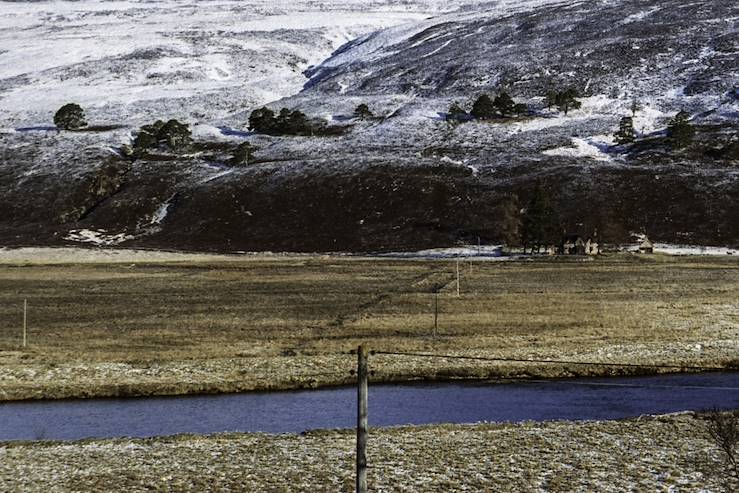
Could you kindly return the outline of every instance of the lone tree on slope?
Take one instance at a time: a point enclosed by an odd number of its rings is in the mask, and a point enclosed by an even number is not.
[[[558,94],[557,92],[553,90],[549,90],[546,95],[545,101],[547,108],[547,110],[551,110],[552,107],[557,105],[557,98]]]
[[[574,110],[581,108],[581,102],[577,99],[579,96],[578,92],[574,88],[570,88],[566,90],[558,93],[557,93],[555,101],[557,107],[559,111],[563,111],[566,117],[569,110],[573,109]]]
[[[468,119],[468,113],[459,103],[455,101],[451,105],[447,113],[446,119],[449,121],[462,121]]]
[[[54,124],[58,129],[69,130],[77,130],[87,125],[87,123],[84,119],[84,111],[77,103],[68,103],[61,107],[54,115]]]
[[[615,140],[617,145],[621,145],[633,143],[635,139],[635,133],[633,125],[633,117],[622,117],[619,124],[619,129],[614,135]]]
[[[354,117],[364,120],[373,118],[375,116],[369,108],[367,104],[363,103],[358,105],[354,111]]]
[[[695,133],[695,129],[689,122],[689,114],[684,111],[680,111],[669,121],[667,128],[667,133],[669,141],[673,148],[683,148],[689,145],[693,140]]]
[[[236,166],[246,166],[254,162],[254,151],[257,149],[248,142],[243,142],[237,146],[230,161],[230,164]]]

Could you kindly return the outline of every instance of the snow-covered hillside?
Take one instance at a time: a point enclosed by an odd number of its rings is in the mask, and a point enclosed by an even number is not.
[[[739,140],[739,6],[730,1],[658,0],[527,1],[329,0],[288,2],[217,0],[193,3],[176,0],[130,1],[83,0],[76,2],[3,2],[0,14],[0,230],[6,244],[67,244],[77,242],[219,250],[398,250],[448,246],[457,242],[500,242],[500,207],[523,208],[537,183],[547,185],[566,229],[589,234],[595,229],[615,244],[638,232],[664,243],[735,246],[739,241],[739,160],[731,143]],[[187,152],[127,159],[118,151],[140,124],[175,117],[190,123],[196,142]],[[245,127],[250,112],[261,104],[298,109],[342,130],[326,137],[256,135]],[[504,89],[529,109],[520,117],[450,125],[444,114],[455,100],[468,108],[481,91],[494,95]],[[85,106],[90,123],[122,125],[82,132],[47,131],[54,110],[70,100]],[[664,136],[667,123],[679,110],[686,110],[697,133],[692,145],[673,150]],[[549,89],[577,88],[582,107],[566,114],[545,106],[543,96]],[[636,102],[634,125],[639,141],[631,146],[614,146],[613,133]],[[232,151],[242,141],[255,146],[256,163],[240,168],[229,163]],[[352,116],[358,104],[366,103],[378,118],[362,120]]]
[[[407,2],[384,0],[211,0],[192,2],[181,0],[90,0],[72,1],[45,0],[29,2],[0,2],[0,127],[48,125],[53,111],[68,101],[75,101],[85,106],[94,120],[111,122],[139,120],[162,114],[199,119],[217,119],[240,108],[248,108],[299,92],[305,82],[304,70],[328,57],[336,48],[357,37],[384,28],[419,20],[445,9],[452,9],[471,3],[463,1],[415,0]]]

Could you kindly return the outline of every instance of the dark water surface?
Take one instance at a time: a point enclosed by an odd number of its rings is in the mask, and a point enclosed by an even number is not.
[[[482,421],[563,420],[608,419],[690,410],[739,408],[739,372],[643,377],[558,380],[508,384],[460,383],[436,383],[389,385],[369,385],[369,426],[442,423],[470,423]],[[0,440],[29,440],[40,439],[69,440],[93,437],[142,437],[188,433],[209,433],[231,431],[281,433],[326,428],[352,428],[356,423],[356,389],[351,387],[316,390],[198,396],[17,402],[0,404]]]

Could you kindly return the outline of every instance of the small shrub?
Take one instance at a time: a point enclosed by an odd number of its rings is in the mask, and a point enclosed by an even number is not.
[[[724,469],[721,474],[727,483],[739,481],[739,409],[729,412],[721,412],[717,410],[710,411],[706,415],[706,430],[707,434],[714,444],[721,450],[724,464]]]

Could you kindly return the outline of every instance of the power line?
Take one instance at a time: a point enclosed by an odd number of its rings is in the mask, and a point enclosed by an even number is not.
[[[566,385],[594,386],[613,387],[653,388],[670,389],[693,389],[716,390],[739,391],[739,387],[721,387],[711,386],[689,385],[656,385],[652,384],[626,383],[591,382],[583,382],[567,381]],[[540,380],[536,380],[520,379],[525,383],[533,383],[552,384],[554,381]]]
[[[469,360],[501,362],[536,363],[558,364],[596,366],[619,367],[648,368],[676,369],[689,370],[716,371],[724,371],[730,368],[722,367],[695,366],[679,365],[649,364],[619,363],[614,363],[587,361],[557,360],[549,359],[533,359],[494,357],[468,356],[460,355],[445,355],[426,353],[414,353],[383,351],[372,351],[371,354],[395,355],[402,356]]]

